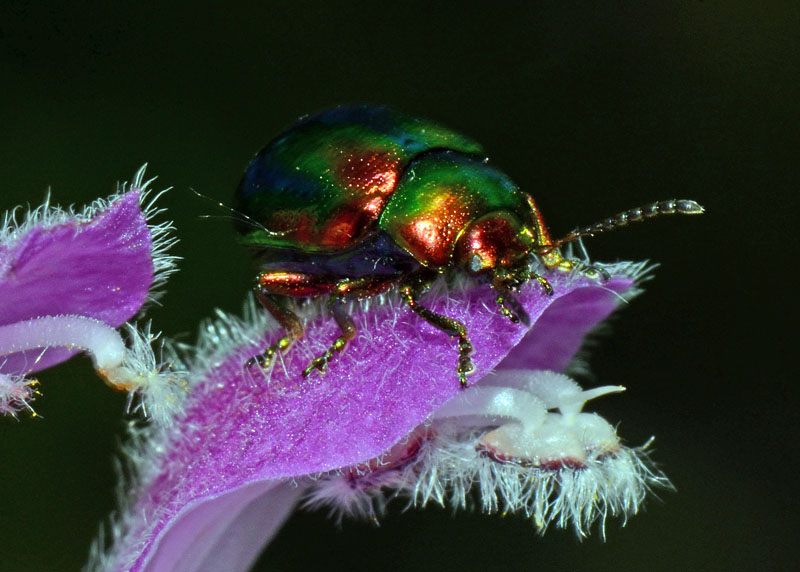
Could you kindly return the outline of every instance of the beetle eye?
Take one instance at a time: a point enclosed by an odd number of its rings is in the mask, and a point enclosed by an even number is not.
[[[469,265],[469,270],[475,273],[485,268],[486,264],[485,262],[479,254],[473,254],[470,260]]]

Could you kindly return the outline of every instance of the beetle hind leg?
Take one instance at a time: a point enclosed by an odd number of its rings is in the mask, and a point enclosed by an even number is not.
[[[452,338],[458,338],[459,357],[457,371],[462,388],[467,388],[467,376],[475,371],[471,357],[473,347],[467,333],[466,327],[459,321],[434,312],[418,303],[418,299],[429,286],[435,275],[431,276],[424,274],[417,274],[412,276],[400,286],[400,292],[404,300],[415,313],[432,325],[441,330]]]
[[[294,312],[286,307],[284,298],[280,296],[271,294],[259,287],[256,291],[256,296],[261,304],[279,323],[284,329],[285,335],[261,353],[249,359],[246,363],[246,368],[251,368],[256,365],[263,369],[268,368],[278,353],[286,351],[294,341],[302,337],[304,332],[299,318]]]
[[[357,329],[352,319],[345,311],[343,307],[343,298],[336,296],[332,296],[329,300],[329,307],[334,318],[340,328],[341,334],[325,352],[320,356],[312,360],[303,372],[303,376],[307,377],[315,368],[324,374],[327,365],[334,355],[342,351],[350,340],[354,338],[357,332]]]

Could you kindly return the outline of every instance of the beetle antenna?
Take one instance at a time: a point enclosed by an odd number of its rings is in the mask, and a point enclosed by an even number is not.
[[[230,213],[230,217],[221,217],[224,218],[229,218],[236,221],[242,222],[254,228],[269,234],[271,236],[280,237],[289,234],[293,230],[281,231],[275,231],[268,229],[262,224],[244,213],[233,208],[223,203],[201,193],[190,187],[189,190],[199,197],[210,202],[214,203],[217,207]],[[218,218],[212,215],[200,215],[201,219]]]
[[[593,236],[600,233],[626,226],[632,222],[637,222],[658,216],[673,214],[696,215],[704,213],[704,208],[693,200],[685,200],[669,199],[671,200],[658,201],[645,206],[631,209],[621,212],[616,215],[594,224],[580,228],[574,230],[561,239],[554,241],[553,246],[558,247],[584,236]]]

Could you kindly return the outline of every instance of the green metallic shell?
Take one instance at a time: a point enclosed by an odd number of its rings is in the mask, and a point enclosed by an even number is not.
[[[241,241],[258,249],[288,248],[311,252],[336,252],[351,248],[373,230],[408,166],[417,156],[438,149],[450,149],[469,155],[481,153],[481,147],[474,141],[439,125],[387,107],[362,105],[338,107],[302,120],[262,149],[250,163],[237,190],[234,207],[256,223],[239,222]]]
[[[527,197],[505,174],[476,157],[448,151],[438,151],[423,155],[411,163],[386,206],[379,222],[379,227],[387,232],[398,245],[413,255],[421,264],[434,268],[449,266],[458,238],[473,220],[493,212],[504,211],[516,216],[525,216],[531,212]]]

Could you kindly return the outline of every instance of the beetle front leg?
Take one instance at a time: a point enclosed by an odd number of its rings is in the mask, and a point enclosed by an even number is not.
[[[497,294],[496,301],[502,314],[515,324],[522,322],[525,326],[530,326],[530,320],[526,311],[513,295],[523,283],[533,279],[537,280],[544,291],[548,295],[553,295],[553,289],[547,279],[533,272],[525,264],[512,269],[496,268],[490,284]]]
[[[470,356],[473,351],[473,347],[468,337],[466,328],[461,322],[434,312],[418,303],[418,299],[430,285],[436,274],[420,273],[410,276],[400,287],[400,293],[412,311],[432,325],[446,333],[452,338],[458,337],[459,357],[457,372],[463,389],[467,387],[466,376],[474,372],[474,366]]]
[[[583,261],[577,258],[566,258],[561,255],[557,247],[553,245],[544,245],[538,249],[535,253],[547,268],[558,270],[564,272],[580,272],[588,277],[593,278],[599,276],[607,282],[610,278],[610,274],[603,268]],[[539,281],[546,280],[542,277],[535,275]],[[545,289],[549,289],[548,293],[553,292],[549,285]]]
[[[495,277],[492,282],[491,285],[497,294],[496,302],[500,308],[501,313],[508,318],[511,322],[516,324],[520,322],[527,326],[531,324],[528,314],[511,293],[511,289],[502,278]]]

